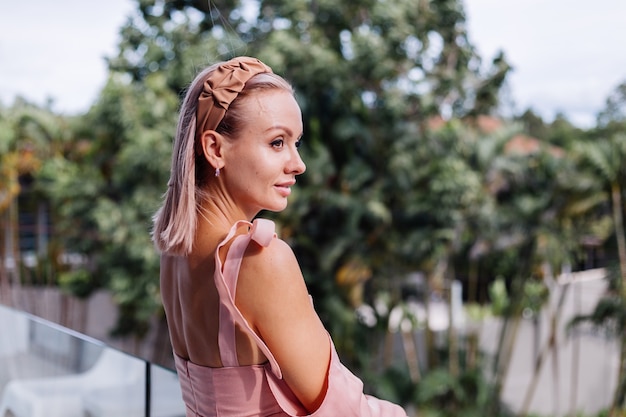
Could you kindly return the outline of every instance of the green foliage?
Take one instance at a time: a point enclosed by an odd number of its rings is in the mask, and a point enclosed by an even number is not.
[[[598,123],[598,127],[610,131],[623,131],[626,124],[626,82],[621,82],[611,93],[606,100],[605,108],[599,113],[597,119]]]
[[[492,314],[497,316],[501,316],[505,314],[510,305],[510,301],[504,280],[501,278],[497,278],[489,287],[489,294],[491,302]]]
[[[626,302],[621,295],[622,278],[618,268],[614,265],[607,269],[607,274],[608,286],[607,291],[599,300],[597,304],[589,314],[577,315],[568,324],[568,331],[570,331],[578,326],[588,325],[607,336],[621,338],[626,332]]]
[[[592,313],[588,315],[583,315],[577,316],[570,322],[573,327],[587,322],[591,324],[596,328],[601,330],[612,336],[622,336],[626,328],[626,307],[621,297],[614,295],[610,295],[602,298],[595,307]]]
[[[416,387],[416,403],[421,415],[441,417],[454,416],[476,417],[485,415],[485,411],[489,405],[490,393],[493,388],[479,369],[464,370],[459,376],[451,375],[447,369],[440,368],[430,371]],[[501,405],[498,415],[503,417],[514,415]]]
[[[59,273],[58,282],[59,280],[59,286],[68,292],[80,298],[86,298],[93,293],[93,291],[100,287],[100,283],[92,278],[94,277],[85,269],[79,269],[75,270],[72,270]]]
[[[147,322],[160,308],[158,289],[158,257],[150,240],[151,217],[158,206],[161,193],[168,176],[171,147],[171,134],[176,118],[177,98],[166,86],[162,76],[155,74],[140,85],[130,85],[112,77],[102,93],[98,101],[75,128],[77,150],[56,155],[45,161],[38,175],[39,185],[55,207],[57,233],[62,236],[66,250],[85,255],[89,261],[74,270],[63,272],[60,278],[61,285],[80,296],[86,296],[100,286],[110,288],[122,310],[116,333],[136,332],[140,335],[147,330]]]
[[[536,316],[540,313],[541,309],[548,300],[549,296],[549,292],[547,286],[543,282],[536,280],[529,280],[524,283],[524,297],[523,308]]]
[[[407,404],[414,403],[416,385],[411,379],[406,367],[401,367],[396,365],[388,368],[380,375],[376,377],[373,391],[377,397],[386,399],[397,404]]]
[[[536,280],[527,280],[523,282],[521,294],[521,299],[517,301],[519,304],[519,311],[527,311],[537,315],[547,300],[548,300],[549,294],[547,287],[543,282]],[[511,314],[512,302],[510,292],[504,280],[500,277],[493,281],[489,287],[489,295],[491,303],[491,313],[496,316],[503,316]]]

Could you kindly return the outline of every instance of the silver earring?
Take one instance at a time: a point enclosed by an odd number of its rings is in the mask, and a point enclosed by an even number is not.
[[[220,168],[218,168],[220,167],[216,168],[215,173],[215,177],[219,177],[220,175]]]

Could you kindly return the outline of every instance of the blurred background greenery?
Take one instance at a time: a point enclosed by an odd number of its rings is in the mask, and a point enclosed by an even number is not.
[[[626,246],[623,221],[626,178],[626,83],[616,86],[592,128],[579,129],[562,116],[548,123],[530,110],[504,117],[499,107],[510,66],[504,53],[485,63],[469,40],[461,0],[274,0],[257,2],[177,0],[136,0],[137,10],[122,28],[118,54],[108,58],[109,80],[87,113],[69,117],[21,100],[0,108],[0,214],[2,222],[0,292],[21,286],[60,288],[74,300],[84,300],[103,288],[111,294],[119,313],[110,335],[137,341],[137,354],[167,365],[170,355],[158,284],[158,256],[150,242],[151,217],[159,205],[169,174],[170,153],[180,98],[188,82],[204,65],[236,55],[257,56],[294,84],[303,111],[305,131],[302,155],[308,167],[283,214],[261,213],[277,222],[280,236],[293,246],[321,317],[333,337],[343,361],[363,378],[373,393],[437,416],[511,415],[500,396],[519,320],[526,315],[537,315],[549,298],[550,282],[565,272],[605,267],[608,289],[592,313],[570,322],[571,327],[587,322],[617,338],[621,350],[616,388],[606,415],[624,415],[626,350]],[[428,325],[429,299],[447,302],[450,322],[454,311],[454,283],[460,283],[466,313],[477,321],[493,315],[503,318],[496,353],[488,358],[481,354],[474,334],[447,325],[442,344]],[[425,307],[426,321],[409,307],[415,300]],[[388,346],[402,334],[402,358]],[[138,348],[150,333],[158,335],[148,350]],[[419,329],[424,343],[407,336]],[[392,311],[402,311],[399,321]]]

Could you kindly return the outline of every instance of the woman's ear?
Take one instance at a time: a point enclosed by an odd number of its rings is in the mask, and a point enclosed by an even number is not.
[[[212,130],[208,130],[203,132],[200,138],[200,145],[205,159],[212,165],[214,169],[221,169],[224,165],[222,153],[222,148],[224,141],[224,137],[220,134]]]

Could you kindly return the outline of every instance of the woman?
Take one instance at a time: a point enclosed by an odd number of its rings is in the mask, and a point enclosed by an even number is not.
[[[331,340],[314,310],[297,261],[289,246],[275,236],[273,222],[262,219],[252,220],[262,210],[279,211],[285,209],[293,185],[306,168],[298,152],[303,130],[301,113],[290,85],[259,60],[247,57],[239,57],[204,69],[190,85],[182,105],[172,159],[171,175],[163,206],[155,215],[153,239],[161,254],[161,291],[176,363],[188,416],[296,416],[312,414],[316,416],[406,416],[401,407],[362,394],[362,382],[341,365]]]

